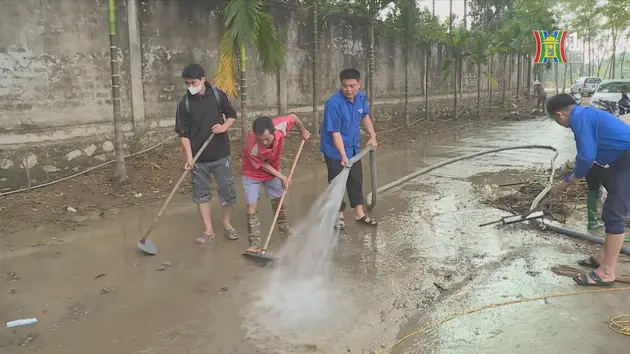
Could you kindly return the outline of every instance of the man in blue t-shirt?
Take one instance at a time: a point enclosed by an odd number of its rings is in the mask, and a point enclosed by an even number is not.
[[[345,69],[340,72],[341,90],[332,95],[325,104],[324,116],[321,132],[321,151],[324,156],[328,172],[328,178],[329,184],[348,164],[348,160],[360,152],[360,127],[361,123],[369,135],[368,143],[376,150],[377,146],[376,136],[372,122],[369,116],[370,110],[365,94],[360,89],[361,85],[360,72],[355,69]],[[351,166],[346,188],[351,208],[354,208],[356,221],[364,225],[377,226],[377,222],[365,214],[363,207],[364,203],[362,185],[363,181],[361,160]],[[341,230],[345,229],[345,224],[343,214],[346,204],[342,202],[337,228]]]
[[[615,279],[615,266],[624,240],[625,228],[630,208],[630,126],[615,116],[604,111],[589,107],[581,107],[576,104],[574,99],[568,94],[559,94],[552,97],[547,104],[547,111],[559,124],[572,130],[574,134],[577,149],[576,164],[573,173],[565,178],[565,183],[584,178],[588,173],[590,178],[598,179],[609,193],[603,207],[603,214],[606,236],[604,245],[595,256],[590,258],[589,262],[595,270],[587,274],[578,275],[573,278],[578,285],[599,286],[613,286]]]

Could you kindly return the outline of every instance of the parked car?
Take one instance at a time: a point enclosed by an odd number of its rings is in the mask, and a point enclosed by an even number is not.
[[[571,93],[579,93],[583,96],[589,96],[593,94],[597,87],[602,81],[599,77],[580,77],[572,84],[571,89]]]
[[[614,102],[615,104],[622,99],[622,93],[630,93],[630,79],[609,79],[607,80],[603,80],[598,86],[591,98],[590,103],[591,106],[596,107],[601,106],[601,102]]]

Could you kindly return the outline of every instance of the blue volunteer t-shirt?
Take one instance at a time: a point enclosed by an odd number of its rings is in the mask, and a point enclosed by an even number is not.
[[[608,165],[612,164],[625,152],[630,150],[630,126],[619,118],[605,111],[589,107],[585,107],[575,106],[569,118],[569,126],[574,133],[577,149],[576,166],[573,172],[576,178],[583,178],[595,162],[601,165]]]
[[[322,132],[320,141],[321,149],[324,156],[333,159],[341,160],[341,156],[338,151],[333,142],[332,133],[339,132],[343,140],[345,153],[349,159],[356,155],[360,150],[360,120],[369,114],[369,106],[364,92],[359,91],[352,103],[347,99],[340,90],[329,98],[325,105],[324,114],[324,118],[322,124]]]

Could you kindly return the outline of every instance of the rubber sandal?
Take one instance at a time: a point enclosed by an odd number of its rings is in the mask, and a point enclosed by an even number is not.
[[[209,235],[205,233],[202,233],[196,240],[197,243],[200,244],[204,244],[214,240],[215,236],[213,235]]]
[[[613,281],[609,281],[607,282],[602,280],[600,276],[593,271],[587,274],[581,274],[573,277],[573,279],[578,285],[585,286],[589,286],[608,287],[613,286],[615,282]],[[589,278],[595,282],[593,283],[589,283]]]
[[[359,224],[360,223],[370,226],[377,226],[378,224],[376,220],[372,219],[367,215],[365,215],[361,218],[356,220]]]
[[[227,239],[232,240],[236,240],[239,238],[239,234],[234,228],[224,229],[224,235]]]
[[[590,257],[590,258],[582,260],[577,261],[577,264],[581,266],[597,269],[601,265],[593,258],[595,257]]]
[[[337,225],[335,225],[335,230],[345,230],[346,228],[346,226],[344,218],[339,218],[337,222]]]

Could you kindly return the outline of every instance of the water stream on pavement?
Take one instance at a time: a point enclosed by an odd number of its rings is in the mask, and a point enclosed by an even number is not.
[[[357,309],[353,304],[351,290],[336,281],[331,271],[331,257],[337,245],[339,233],[335,228],[350,169],[344,169],[330,184],[314,203],[306,217],[297,224],[291,236],[276,255],[277,259],[256,299],[248,309],[244,326],[250,338],[266,343],[266,348],[272,341],[274,349],[278,350],[282,347],[281,352],[294,352],[299,347],[307,346],[322,339],[342,335],[342,329],[352,321],[352,313]]]

